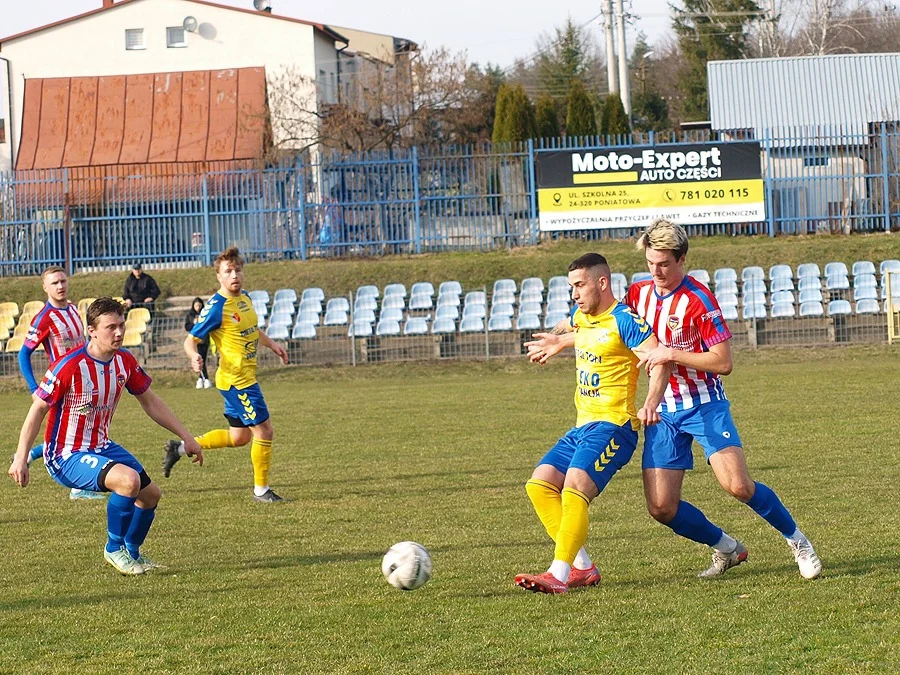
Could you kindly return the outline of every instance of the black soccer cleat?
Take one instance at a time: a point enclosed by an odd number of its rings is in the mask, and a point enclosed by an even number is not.
[[[290,501],[278,495],[270,488],[265,493],[261,495],[256,495],[254,492],[253,500],[264,503],[273,503],[285,501]]]
[[[173,466],[181,459],[181,455],[179,453],[180,441],[174,440],[168,440],[164,446],[165,452],[162,464],[163,475],[167,478],[169,477]]]

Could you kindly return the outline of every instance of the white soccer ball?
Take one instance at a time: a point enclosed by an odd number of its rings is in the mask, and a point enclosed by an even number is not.
[[[403,590],[413,590],[422,586],[430,579],[432,571],[432,559],[427,549],[419,543],[410,541],[403,541],[392,546],[385,554],[382,561],[382,572],[389,583],[396,588]]]

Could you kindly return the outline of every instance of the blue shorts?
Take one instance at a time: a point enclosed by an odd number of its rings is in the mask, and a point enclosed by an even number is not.
[[[53,468],[54,461],[46,464],[48,472],[54,480],[65,487],[93,491],[109,491],[100,484],[100,478],[105,476],[113,464],[122,464],[135,470],[141,477],[141,484],[142,488],[149,484],[150,480],[140,462],[130,453],[121,446],[110,441],[104,449],[76,452],[58,464],[58,468]]]
[[[252,427],[263,423],[268,420],[270,415],[258,383],[245,388],[239,389],[233,386],[227,390],[219,390],[225,402],[224,415],[232,427]]]
[[[552,466],[562,473],[566,473],[569,468],[576,468],[586,471],[601,492],[619,469],[626,465],[633,455],[637,445],[638,436],[630,421],[621,426],[606,422],[594,422],[572,429],[555,444],[538,463]]]
[[[693,469],[692,441],[696,440],[703,448],[707,462],[712,454],[727,447],[743,446],[731,415],[730,402],[725,400],[702,404],[691,409],[671,413],[662,411],[660,423],[646,428],[642,462],[642,469],[655,468],[684,470]]]

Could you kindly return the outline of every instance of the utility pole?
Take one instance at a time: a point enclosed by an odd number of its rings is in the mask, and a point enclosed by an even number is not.
[[[619,89],[618,85],[616,57],[613,29],[613,0],[603,0],[604,4],[604,8],[603,12],[606,42],[608,81],[608,92],[611,94],[617,94]]]
[[[631,101],[629,79],[627,56],[625,25],[625,17],[623,0],[616,0],[616,15],[618,39],[618,55],[620,95],[626,115],[630,124],[631,116]]]

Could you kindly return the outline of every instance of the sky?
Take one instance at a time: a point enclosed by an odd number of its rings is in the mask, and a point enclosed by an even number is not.
[[[593,33],[600,48],[605,49],[604,34],[599,15],[603,0],[570,0],[562,5],[542,0],[452,0],[445,2],[398,0],[343,0],[327,3],[304,0],[271,0],[273,13],[336,26],[344,26],[406,38],[430,48],[444,46],[455,52],[466,51],[470,60],[484,65],[488,62],[507,68],[517,58],[526,58],[535,52],[537,39],[543,34],[550,34],[570,16],[576,25],[584,25]],[[103,0],[0,0],[0,38],[11,35],[101,7]],[[625,0],[625,10],[633,16],[626,41],[630,52],[637,30],[644,31],[651,45],[671,33],[669,0]],[[253,8],[252,0],[215,0],[219,4]],[[190,12],[196,16],[200,9]]]

